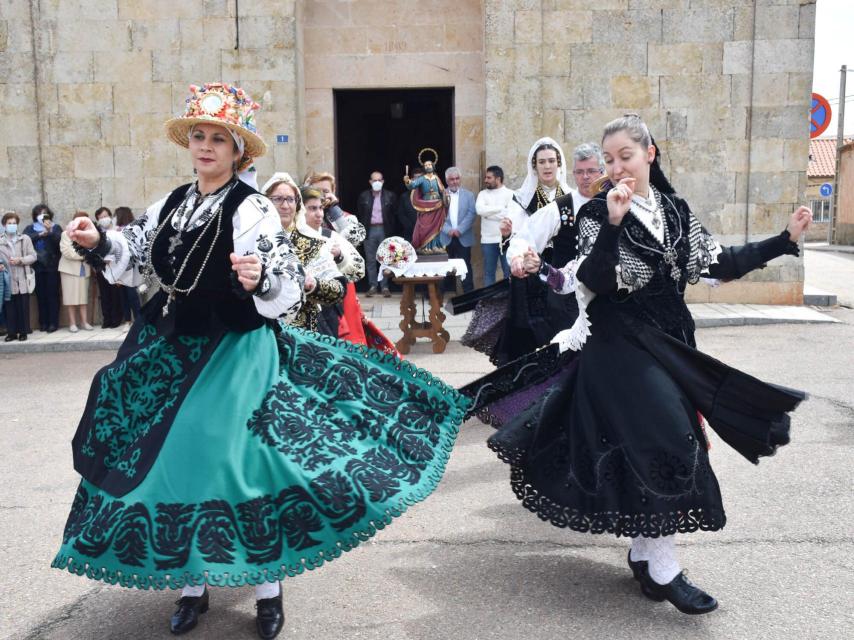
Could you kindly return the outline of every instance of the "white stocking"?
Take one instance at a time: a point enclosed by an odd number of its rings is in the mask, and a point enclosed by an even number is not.
[[[634,537],[631,542],[631,552],[630,554],[631,560],[636,562],[649,560],[649,551],[647,543],[646,545],[647,538],[640,536]]]
[[[670,535],[657,538],[647,538],[646,543],[649,563],[648,572],[653,581],[661,585],[665,585],[671,582],[681,571],[676,555],[675,540],[675,535]]]
[[[200,585],[187,585],[182,588],[182,597],[199,597],[203,595],[205,588],[204,584]]]
[[[269,599],[277,596],[281,593],[280,584],[277,580],[276,582],[265,582],[255,586],[255,596],[256,600]]]

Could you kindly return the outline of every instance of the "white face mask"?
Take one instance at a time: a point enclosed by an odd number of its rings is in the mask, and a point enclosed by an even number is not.
[[[371,182],[371,186],[374,191],[378,192],[382,189],[384,182],[378,180],[376,181]]]
[[[37,216],[37,220],[39,223],[43,223],[45,219],[45,215],[46,214],[42,213]]]
[[[112,217],[104,217],[97,220],[97,224],[103,229],[109,229],[112,225]]]
[[[16,234],[17,232],[18,225],[15,223],[7,223],[5,226],[5,230],[7,234],[12,235]]]

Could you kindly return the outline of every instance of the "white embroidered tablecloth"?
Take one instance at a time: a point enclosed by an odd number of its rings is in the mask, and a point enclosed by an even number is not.
[[[380,265],[379,272],[380,270],[379,279],[382,280],[385,271],[390,271],[396,277],[435,277],[448,275],[455,270],[455,275],[464,280],[468,272],[466,262],[462,259],[451,259],[443,261],[427,261],[423,262],[417,261],[408,265],[404,268],[400,268],[388,267]]]

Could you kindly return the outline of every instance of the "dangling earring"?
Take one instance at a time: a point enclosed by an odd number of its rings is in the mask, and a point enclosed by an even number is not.
[[[193,174],[196,175],[197,175],[197,170],[194,166],[193,170]]]

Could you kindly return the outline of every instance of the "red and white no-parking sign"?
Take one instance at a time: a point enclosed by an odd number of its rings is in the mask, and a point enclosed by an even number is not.
[[[830,105],[826,98],[821,95],[816,93],[812,93],[812,97],[810,115],[810,138],[815,138],[821,135],[828,127],[830,123],[832,114]]]

